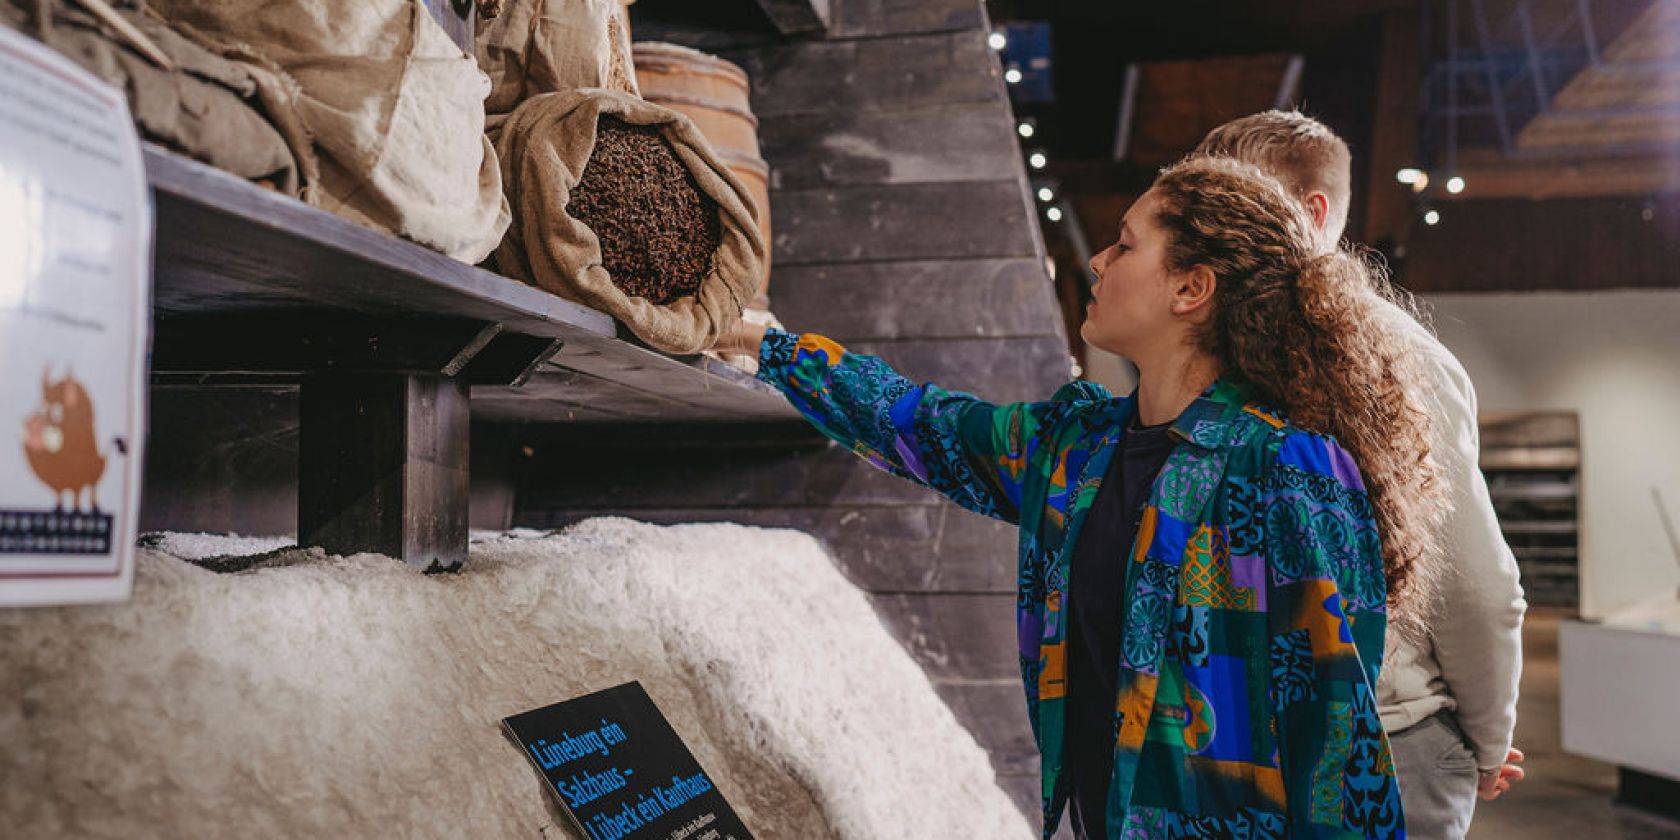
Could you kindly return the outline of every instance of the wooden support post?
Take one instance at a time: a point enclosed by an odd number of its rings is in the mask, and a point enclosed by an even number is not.
[[[305,376],[300,393],[299,543],[339,554],[374,552],[394,557],[427,571],[455,570],[466,560],[468,534],[469,462],[469,397],[466,382],[430,373],[334,373]]]
[[[1417,11],[1391,11],[1383,17],[1374,121],[1369,152],[1364,163],[1364,230],[1349,233],[1392,255],[1407,245],[1412,226],[1413,206],[1409,187],[1396,183],[1397,169],[1418,165],[1418,119],[1420,100],[1418,79],[1422,78],[1423,56],[1418,34],[1421,25]],[[1356,176],[1353,199],[1360,200],[1360,185]]]

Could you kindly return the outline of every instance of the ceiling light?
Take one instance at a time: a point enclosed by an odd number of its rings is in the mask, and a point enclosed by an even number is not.
[[[1001,31],[994,31],[987,37],[987,43],[992,49],[1000,51],[1004,49],[1007,45],[1007,36]]]
[[[1440,220],[1440,215],[1438,211],[1431,209],[1424,214],[1424,222],[1428,225],[1433,226],[1438,224]]]
[[[1409,185],[1415,184],[1421,179],[1427,178],[1422,170],[1414,167],[1408,167],[1397,170],[1396,178],[1399,183]]]
[[[1034,136],[1035,132],[1034,126],[1028,122],[1020,122],[1017,127],[1017,133],[1024,138],[1030,138]]]
[[[1021,82],[1023,78],[1022,72],[1018,69],[1013,67],[1005,70],[1004,77],[1007,84],[1017,84]]]
[[[1036,170],[1044,170],[1047,166],[1048,160],[1046,155],[1042,152],[1034,151],[1028,158],[1029,165]]]
[[[1452,176],[1446,183],[1446,189],[1448,193],[1457,195],[1465,189],[1465,182],[1463,178],[1458,176]]]
[[[1047,209],[1046,214],[1047,218],[1052,222],[1058,222],[1062,219],[1063,214],[1060,208],[1053,206]]]
[[[1040,187],[1037,191],[1037,196],[1041,202],[1051,202],[1054,198],[1054,193],[1050,187]]]

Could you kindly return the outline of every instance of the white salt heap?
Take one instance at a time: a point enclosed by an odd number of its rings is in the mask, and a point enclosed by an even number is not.
[[[864,597],[806,535],[721,524],[663,527],[599,518],[552,536],[513,535],[476,541],[466,571],[425,577],[388,558],[282,551],[248,572],[216,575],[152,548],[140,552],[134,599],[123,605],[0,611],[0,820],[6,837],[567,837],[534,769],[499,729],[500,717],[639,679],[749,826],[760,838],[1025,838],[1035,834],[994,781],[986,756],[937,698],[925,676],[885,631]],[[273,541],[236,544],[175,536],[157,546],[201,557],[275,548]]]

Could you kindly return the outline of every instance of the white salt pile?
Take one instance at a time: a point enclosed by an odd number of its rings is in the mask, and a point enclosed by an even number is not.
[[[498,728],[500,717],[639,679],[749,826],[761,838],[1025,838],[1035,834],[994,781],[985,755],[937,698],[924,675],[885,631],[866,601],[807,535],[720,524],[662,527],[602,518],[554,535],[479,536],[464,573],[425,577],[389,558],[281,550],[239,574],[214,574],[164,552],[216,557],[245,550],[272,551],[286,541],[232,543],[204,537],[169,536],[141,551],[133,601],[123,605],[0,611],[0,825],[17,837],[567,837],[534,769]]]

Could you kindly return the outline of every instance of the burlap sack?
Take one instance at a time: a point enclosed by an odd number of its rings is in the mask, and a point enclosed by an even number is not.
[[[233,48],[191,41],[148,12],[140,0],[116,5],[118,12],[176,65],[168,70],[146,58],[72,0],[48,0],[49,17],[44,26],[32,19],[38,0],[9,0],[0,7],[0,22],[27,30],[101,79],[125,92],[137,127],[145,138],[208,164],[291,195],[298,194],[301,184],[295,149],[308,149],[307,135],[294,114],[285,108],[286,78],[257,59],[224,58],[219,52],[237,53]]]
[[[404,236],[468,262],[481,261],[498,242],[510,219],[494,155],[482,133],[488,81],[417,0],[152,0],[153,6],[169,20],[226,41],[240,42],[282,68],[298,83],[293,107],[311,135],[320,170],[319,184],[305,195],[312,203],[357,222]]]
[[[506,114],[532,95],[586,88],[605,88],[639,96],[631,58],[628,25],[621,0],[508,0],[498,16],[481,27],[475,39],[478,63],[493,85],[484,105],[489,114]]]
[[[612,315],[651,346],[672,353],[695,353],[712,345],[720,333],[739,319],[744,306],[756,293],[764,247],[751,210],[744,200],[741,185],[712,152],[688,118],[674,111],[616,91],[587,89],[533,96],[508,116],[491,118],[491,129],[515,220],[495,254],[499,271]],[[592,230],[566,213],[570,191],[579,181],[593,150],[599,117],[612,114],[631,124],[657,126],[704,193],[718,204],[723,237],[712,268],[696,294],[662,306],[625,294],[615,286],[603,265],[599,241]]]

